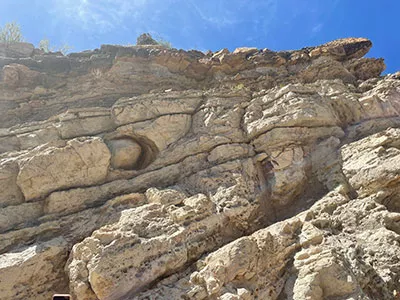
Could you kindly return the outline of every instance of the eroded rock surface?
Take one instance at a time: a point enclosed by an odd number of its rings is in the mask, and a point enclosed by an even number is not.
[[[400,81],[397,75],[379,76],[385,67],[382,59],[363,58],[373,44],[365,38],[349,38],[295,51],[274,52],[267,49],[239,48],[232,52],[225,49],[215,53],[169,49],[156,45],[124,46],[104,45],[99,49],[62,56],[56,53],[44,54],[27,44],[0,45],[1,82],[0,89],[0,299],[50,299],[53,293],[71,293],[76,300],[119,299],[311,299],[393,299],[400,291]]]

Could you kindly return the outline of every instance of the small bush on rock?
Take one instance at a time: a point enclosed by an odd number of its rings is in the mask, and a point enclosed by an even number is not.
[[[0,42],[5,43],[11,43],[22,42],[25,40],[24,39],[21,32],[20,26],[15,22],[10,22],[12,23],[6,23],[4,27],[1,29],[0,27]]]

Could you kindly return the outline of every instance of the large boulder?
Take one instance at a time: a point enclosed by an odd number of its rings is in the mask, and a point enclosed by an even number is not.
[[[26,58],[32,56],[34,51],[34,45],[30,43],[22,42],[12,42],[8,43],[0,43],[0,56],[12,58]]]
[[[14,250],[13,252],[0,255],[0,290],[1,298],[5,300],[22,299],[34,299],[43,300],[50,299],[54,293],[65,293],[67,290],[65,274],[63,270],[65,260],[68,254],[67,245],[66,241],[62,238],[58,238],[42,243],[35,243],[29,246]]]

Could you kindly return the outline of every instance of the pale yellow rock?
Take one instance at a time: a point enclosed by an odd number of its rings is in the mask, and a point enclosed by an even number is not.
[[[271,158],[273,161],[274,169],[279,170],[280,170],[284,169],[288,167],[292,164],[301,162],[303,158],[303,152],[302,148],[288,148],[283,151],[283,152],[279,151],[275,151],[271,153]]]
[[[254,151],[251,147],[246,144],[226,144],[228,145],[224,145],[218,146],[211,151],[208,157],[208,160],[213,163],[220,163],[226,161],[244,157],[254,155]]]
[[[177,141],[181,138],[186,135],[189,130],[191,126],[191,116],[187,114],[177,114],[173,115],[168,115],[159,117],[154,120],[150,121],[139,122],[132,125],[126,125],[118,128],[118,132],[125,134],[136,135],[140,137],[144,137],[150,140],[155,144],[159,151],[163,151],[171,144]]]
[[[182,94],[175,92],[171,92],[156,96],[156,98],[150,95],[128,99],[120,99],[113,107],[112,112],[115,122],[120,125],[129,123],[133,123],[153,119],[164,115],[175,114],[189,114],[193,113],[202,100],[201,96],[198,92]]]
[[[10,253],[0,255],[0,291],[2,299],[7,300],[13,300],[17,297],[21,299],[27,299],[32,298],[42,300],[51,298],[55,291],[62,293],[67,291],[66,278],[62,267],[62,263],[67,257],[67,242],[62,238],[57,238],[44,243],[36,243],[30,246],[18,249]]]
[[[239,288],[237,293],[232,291],[244,285],[253,287],[245,293],[249,299],[277,299],[279,294],[286,299],[324,299],[332,297],[352,298],[356,299],[366,295],[367,291],[363,283],[375,277],[369,273],[372,266],[367,267],[360,265],[360,254],[352,254],[354,248],[363,249],[364,259],[375,259],[375,263],[383,267],[379,276],[384,276],[385,280],[392,281],[396,275],[388,270],[389,265],[393,266],[397,263],[386,259],[396,257],[400,250],[399,246],[379,250],[379,245],[393,234],[382,225],[378,225],[381,214],[388,215],[386,209],[374,210],[373,199],[358,199],[350,202],[339,194],[331,193],[308,210],[307,214],[310,221],[304,222],[293,218],[258,231],[249,237],[240,238],[205,257],[203,261],[197,264],[197,270],[177,282],[171,277],[176,286],[187,290],[194,299],[207,299],[213,297],[220,299],[239,299]],[[347,236],[343,234],[331,237],[311,224],[333,228],[336,218],[343,219],[343,226],[354,226],[351,222],[363,209],[365,204],[372,212],[364,216],[370,221],[362,223],[363,228],[357,228],[355,234],[358,238],[357,245]],[[385,288],[380,288],[378,294],[388,298],[392,290]],[[274,275],[273,270],[277,272],[281,269],[287,279]],[[164,286],[162,283],[153,289],[153,293],[163,290]],[[288,264],[288,258],[294,258],[293,270]],[[202,287],[206,287],[207,294],[198,293]],[[167,299],[168,292],[161,298]],[[331,222],[321,223],[329,218]],[[149,290],[146,295],[153,295]],[[145,299],[139,296],[134,299]]]
[[[244,117],[244,127],[247,134],[251,137],[255,137],[276,127],[320,127],[333,126],[337,125],[339,120],[334,112],[326,101],[316,91],[309,87],[298,85],[289,85],[279,89],[275,89],[261,97],[256,98],[252,100],[247,108]]]
[[[363,109],[364,119],[399,116],[400,112],[400,83],[396,80],[389,79],[378,82],[376,86],[372,89],[364,93],[363,97],[359,99]]]
[[[150,204],[131,210],[125,210],[116,224],[104,227],[80,244],[75,246],[68,268],[71,280],[71,289],[78,298],[93,293],[101,299],[109,297],[121,297],[127,294],[132,293],[164,274],[180,268],[186,263],[188,259],[193,258],[219,244],[219,238],[213,240],[206,240],[211,232],[220,235],[220,231],[230,230],[220,228],[224,222],[234,225],[234,221],[237,216],[244,215],[245,209],[250,215],[252,210],[248,208],[234,207],[225,210],[220,214],[215,214],[215,202],[229,201],[229,195],[215,195],[215,199],[200,194],[178,201],[180,195],[170,191],[158,191],[151,189],[146,192],[148,201],[162,204]],[[130,246],[128,251],[123,250],[127,242]],[[87,267],[89,274],[82,273]],[[239,206],[239,198],[236,203],[231,205]],[[122,263],[128,261],[132,264]],[[227,197],[226,201],[221,197]]]
[[[73,110],[69,110],[65,113],[58,115],[59,122],[57,126],[61,136],[64,139],[70,139],[75,137],[92,135],[113,129],[116,126],[111,118],[111,114],[109,109],[93,108],[85,108],[87,109]]]
[[[19,170],[19,166],[15,159],[4,159],[0,161],[0,187],[1,191],[0,196],[0,203],[2,206],[7,205],[14,205],[22,203],[24,200],[24,196],[21,191],[20,187],[17,184],[17,177]]]
[[[147,190],[145,194],[147,199],[150,203],[156,203],[164,205],[174,205],[181,204],[185,198],[185,194],[179,191],[172,189],[166,189],[160,190],[156,188],[151,188]]]
[[[323,251],[310,256],[310,257],[305,260],[300,260],[301,264],[294,263],[296,268],[299,269],[299,274],[293,289],[294,295],[293,299],[297,300],[304,299],[316,299],[314,300],[323,299],[330,297],[334,297],[350,295],[357,290],[355,280],[351,274],[346,270],[342,263],[335,258],[334,254],[328,251]]]
[[[360,196],[370,195],[383,189],[387,188],[391,189],[400,179],[399,175],[400,153],[399,147],[400,145],[400,129],[388,129],[388,130],[378,133],[342,147],[341,153],[343,158],[343,171],[353,188],[359,192]]]
[[[45,128],[36,130],[30,132],[18,134],[17,137],[19,139],[20,143],[20,148],[23,149],[27,149],[36,147],[50,142],[56,141],[61,138],[59,138],[59,132],[56,127],[57,126],[50,126]]]
[[[124,138],[118,139],[112,140],[107,143],[110,149],[111,153],[111,166],[116,169],[134,169],[138,165],[138,161],[141,155],[143,150],[144,151],[140,145],[132,139]]]
[[[400,188],[398,174],[400,139],[399,78],[395,75],[379,76],[384,67],[383,59],[362,58],[372,44],[364,38],[350,38],[300,50],[275,52],[267,49],[240,48],[231,53],[225,49],[215,53],[170,49],[160,46],[128,46],[102,45],[100,49],[67,55],[45,54],[26,46],[7,49],[0,45],[4,60],[0,83],[0,299],[49,299],[54,292],[71,293],[76,300],[123,299],[242,299],[299,300],[310,299],[392,299],[399,282]],[[15,65],[15,55],[25,55]]]
[[[69,277],[74,279],[71,283],[71,288],[76,297],[80,298],[91,289],[100,300],[109,297],[116,298],[121,297],[133,290],[147,284],[152,277],[162,274],[175,266],[183,265],[186,261],[187,256],[186,249],[182,246],[178,246],[179,238],[175,241],[167,242],[167,236],[162,235],[158,236],[157,232],[174,229],[173,223],[167,219],[162,222],[157,221],[161,215],[160,206],[152,204],[151,206],[145,206],[136,210],[134,216],[127,210],[120,219],[120,225],[126,228],[121,231],[117,226],[102,229],[94,233],[93,237],[87,239],[80,245],[76,245],[73,250],[72,259],[69,268]],[[133,232],[140,233],[147,228],[153,228],[149,236],[140,237]],[[115,237],[110,242],[109,238],[104,240],[103,230],[109,232]],[[128,243],[132,246],[128,252],[124,251],[123,243]],[[89,275],[82,274],[81,268],[87,268]],[[84,282],[88,282],[83,292],[81,286]],[[158,257],[148,261],[148,257]],[[113,266],[120,266],[116,270]],[[108,253],[107,257],[102,255]],[[103,241],[107,244],[102,245]],[[103,253],[99,258],[100,253]]]
[[[111,194],[110,191],[115,191],[118,187],[118,183],[113,183],[102,186],[97,186],[89,188],[79,188],[53,192],[44,200],[44,209],[47,214],[68,214],[83,211],[86,207],[90,207],[94,205],[94,203],[102,203],[101,199]]]
[[[302,229],[302,232],[300,236],[300,242],[302,246],[302,247],[306,247],[310,245],[317,245],[323,242],[323,231],[320,230],[308,222],[304,222]]]
[[[233,54],[252,55],[251,54],[258,52],[258,49],[253,47],[239,47],[241,48],[236,48],[233,52]]]
[[[103,182],[105,180],[110,162],[110,153],[107,147],[100,138],[88,138],[84,139],[75,139],[67,142],[64,146],[44,148],[36,151],[33,157],[19,161],[20,170],[17,177],[17,183],[24,195],[26,200],[36,199],[44,196],[50,192],[58,189],[89,185]]]
[[[171,212],[171,216],[173,220],[179,223],[190,221],[194,219],[200,219],[211,214],[213,211],[214,206],[212,202],[207,196],[200,194],[193,196],[184,200],[183,201],[184,206],[176,209]]]
[[[36,202],[34,203],[26,203],[19,205],[13,205],[5,207],[0,210],[0,232],[3,232],[7,230],[11,229],[17,225],[24,224],[24,223],[33,222],[43,214],[43,202]]]
[[[49,195],[45,200],[45,211],[47,214],[60,213],[67,213],[79,211],[85,207],[85,196],[90,193],[84,193],[83,198],[81,194],[80,196],[79,190],[75,190],[71,191],[64,191],[54,192]]]

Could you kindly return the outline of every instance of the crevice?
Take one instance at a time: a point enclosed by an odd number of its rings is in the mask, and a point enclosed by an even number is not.
[[[341,128],[341,127],[336,125],[326,126],[316,126],[318,125],[312,126],[305,126],[294,125],[290,126],[275,126],[272,128],[268,129],[265,131],[260,132],[253,136],[253,134],[248,140],[252,142],[261,136],[270,132],[275,129],[294,128],[306,128],[310,129],[319,128],[325,128],[330,129]]]
[[[121,127],[126,126],[138,124],[144,122],[150,121],[154,121],[159,118],[162,117],[166,116],[183,115],[188,115],[192,116],[196,113],[194,112],[176,112],[174,113],[169,113],[159,114],[153,117],[139,120],[139,121],[125,123],[117,124],[119,125],[115,128],[117,129]]]

